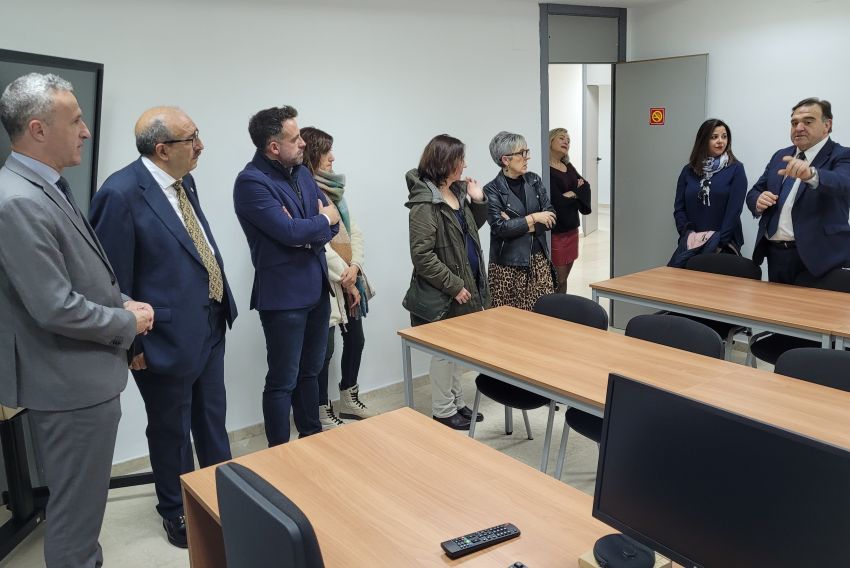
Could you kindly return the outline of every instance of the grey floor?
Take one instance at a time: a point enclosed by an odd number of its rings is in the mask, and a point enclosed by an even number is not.
[[[110,492],[100,540],[104,550],[105,565],[126,568],[152,567],[173,568],[189,566],[187,552],[167,544],[155,506],[156,501],[152,485],[114,490]],[[546,408],[529,412],[534,440],[526,440],[521,413],[514,412],[514,430],[511,436],[504,435],[504,412],[502,407],[483,397],[480,410],[485,416],[485,421],[477,425],[476,439],[537,468],[541,457],[547,412]],[[569,292],[590,297],[588,283],[608,278],[609,233],[607,229],[597,231],[581,240],[581,256],[569,278]],[[569,436],[566,467],[561,480],[589,494],[592,493],[598,456],[597,445],[577,434]],[[1,563],[0,567],[33,568],[42,566],[43,526],[33,533]],[[401,384],[362,395],[369,406],[379,411],[389,411],[404,406]],[[242,455],[265,448],[267,444],[260,428],[252,428],[252,435],[233,444],[233,455]],[[417,380],[414,399],[416,410],[430,415],[430,386],[425,378]],[[554,472],[563,423],[563,408],[557,413],[550,455],[549,472]],[[474,394],[474,373],[464,375],[464,386],[468,404],[472,405]],[[607,212],[602,210],[599,227],[609,227]],[[126,465],[115,469],[117,473],[128,473]]]

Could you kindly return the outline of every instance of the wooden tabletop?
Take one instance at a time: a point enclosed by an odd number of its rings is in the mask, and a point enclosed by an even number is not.
[[[276,486],[305,512],[316,532],[327,568],[435,566],[506,567],[519,560],[531,567],[577,566],[577,558],[591,548],[597,538],[615,531],[591,517],[592,498],[512,458],[433,421],[411,409],[405,408],[235,459]],[[439,542],[505,522],[512,522],[523,532],[518,538],[452,562],[443,554]],[[218,521],[214,466],[181,476],[184,489]]]
[[[695,354],[509,307],[500,307],[484,311],[398,331],[403,338],[538,386],[563,398],[577,400],[599,408],[604,406],[609,373],[617,373],[770,424],[850,450],[850,393],[780,376],[773,373]]]
[[[829,334],[850,337],[850,302],[846,293],[767,282],[670,267],[659,267],[591,284],[591,288],[600,292],[621,294],[637,298],[696,309],[824,334]]]

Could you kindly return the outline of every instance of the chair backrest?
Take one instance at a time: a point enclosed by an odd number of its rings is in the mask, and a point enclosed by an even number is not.
[[[608,329],[608,316],[606,311],[598,304],[589,299],[579,296],[560,293],[551,293],[540,297],[533,307],[533,312],[604,330]]]
[[[815,347],[813,348],[798,348],[789,350],[783,353],[777,360],[774,371],[779,374],[850,392],[850,352],[825,349]]]
[[[228,568],[278,568],[282,566],[297,568],[325,568],[315,533],[308,519],[296,505],[265,480],[249,469],[236,463],[225,463],[216,469],[217,492],[225,549],[226,561]]]
[[[724,359],[724,348],[722,339],[718,333],[704,324],[684,317],[673,315],[650,314],[634,316],[628,323],[624,335],[719,359]]]
[[[850,293],[850,269],[846,268],[837,268],[829,272],[824,276],[818,279],[808,274],[797,279],[793,284],[840,292]]]
[[[697,255],[689,259],[685,266],[686,269],[758,280],[762,279],[762,272],[761,267],[753,263],[751,259],[733,254],[719,253]]]

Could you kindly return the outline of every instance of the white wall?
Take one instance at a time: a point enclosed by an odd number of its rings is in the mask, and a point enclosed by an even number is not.
[[[709,116],[715,116],[727,122],[733,134],[733,152],[744,163],[750,185],[762,174],[771,155],[777,150],[790,144],[790,109],[798,101],[811,95],[831,100],[835,117],[833,139],[846,145],[850,143],[850,81],[844,62],[848,47],[847,35],[850,28],[850,3],[840,0],[754,0],[744,3],[732,0],[716,0],[709,5],[697,0],[683,1],[630,9],[628,15],[628,60],[635,60],[704,53],[709,53],[707,107]],[[742,217],[746,239],[745,252],[751,254],[757,224],[746,210]],[[671,211],[676,179],[670,179],[670,205]],[[682,148],[682,164],[687,161],[690,150]]]
[[[519,0],[415,1],[366,0],[354,7],[341,0],[306,2],[251,0],[241,2],[152,0],[137,4],[91,0],[70,2],[46,0],[32,3],[15,2],[3,8],[3,20],[19,24],[4,26],[0,48],[101,62],[106,64],[98,182],[135,158],[132,126],[142,110],[157,104],[175,104],[184,108],[198,125],[206,148],[195,174],[205,211],[222,251],[240,313],[227,345],[228,430],[262,422],[260,399],[266,366],[264,341],[257,313],[247,310],[253,272],[244,236],[232,209],[232,181],[254,152],[247,133],[248,118],[259,109],[288,103],[298,108],[300,126],[315,125],[335,136],[336,170],[348,175],[348,201],[365,234],[367,274],[378,291],[365,324],[367,340],[361,375],[363,391],[401,380],[400,342],[395,331],[410,324],[400,304],[410,276],[404,172],[415,165],[425,144],[432,136],[445,131],[467,142],[468,173],[485,183],[497,173],[486,148],[493,134],[504,129],[523,133],[539,157],[539,50],[537,5]],[[146,454],[144,410],[132,382],[123,397],[123,411],[115,462]],[[426,372],[426,358],[415,358],[414,374]]]
[[[566,128],[569,132],[571,141],[570,150],[570,161],[574,164],[583,164],[583,154],[583,82],[583,64],[549,64],[549,128]],[[543,150],[548,152],[548,148]]]

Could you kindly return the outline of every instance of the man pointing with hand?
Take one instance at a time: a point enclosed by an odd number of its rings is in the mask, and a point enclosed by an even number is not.
[[[792,284],[801,280],[811,282],[833,269],[850,265],[850,150],[829,139],[832,128],[832,110],[829,101],[808,97],[793,107],[791,118],[791,139],[793,146],[780,150],[774,154],[763,174],[747,195],[747,205],[756,218],[760,218],[753,260],[758,265],[767,257],[769,281]]]

